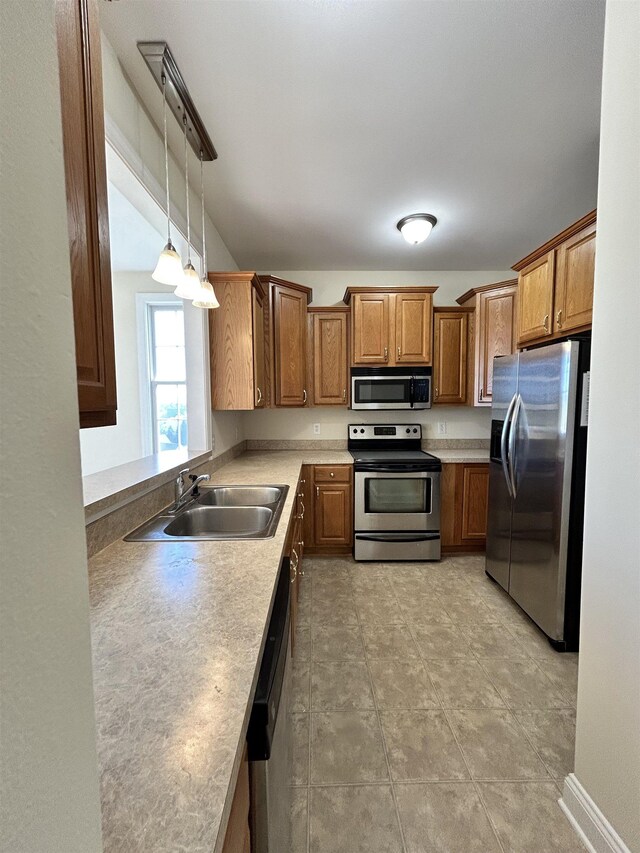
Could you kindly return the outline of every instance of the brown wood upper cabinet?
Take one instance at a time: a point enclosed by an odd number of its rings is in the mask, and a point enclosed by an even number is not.
[[[438,308],[434,308],[434,359],[433,382],[433,404],[467,404],[469,316],[473,309],[467,308]]]
[[[66,192],[70,254],[80,426],[90,427],[116,424],[116,383],[110,258],[100,33],[96,0],[56,0],[55,11],[58,50]]]
[[[492,401],[493,357],[511,354],[516,351],[516,325],[517,279],[472,288],[456,300],[460,305],[475,308],[475,321],[473,325],[472,357],[473,363],[470,387],[469,402],[475,406],[490,406]]]
[[[349,309],[345,306],[326,308],[308,308],[310,349],[312,355],[313,377],[312,375],[313,403],[315,405],[348,406],[348,367],[349,363],[348,344],[348,327]]]
[[[518,285],[518,345],[522,346],[534,342],[563,337],[570,332],[582,331],[590,327],[592,319],[593,288],[595,261],[596,211],[594,210],[513,266],[519,274]]]
[[[210,273],[209,277],[220,305],[219,309],[208,311],[209,319],[212,406],[214,410],[248,410],[265,407],[268,399],[265,372],[265,305],[266,295],[262,284],[255,272]]]
[[[391,366],[430,365],[432,360],[432,300],[436,287],[397,288],[382,289],[355,287],[346,289],[344,300],[346,304],[352,303],[351,321],[352,365],[376,365]]]
[[[307,384],[307,306],[313,292],[309,288],[271,276],[262,276],[261,281],[269,285],[270,299],[270,312],[273,318],[272,359],[274,382],[274,405],[286,407],[301,407],[306,405],[309,399]]]

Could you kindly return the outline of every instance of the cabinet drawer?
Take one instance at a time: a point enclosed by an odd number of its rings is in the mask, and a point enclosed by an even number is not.
[[[352,466],[348,465],[337,465],[333,466],[325,465],[316,465],[314,468],[314,479],[315,483],[334,482],[349,483],[351,479]]]

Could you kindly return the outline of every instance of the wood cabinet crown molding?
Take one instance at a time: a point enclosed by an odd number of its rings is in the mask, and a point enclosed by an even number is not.
[[[347,287],[343,298],[343,302],[349,305],[352,295],[357,294],[378,293],[395,294],[418,293],[429,293],[433,294],[438,288],[438,286],[398,286],[394,287],[382,286],[375,286],[361,286]]]
[[[518,283],[518,278],[507,280],[475,287],[470,289],[455,300],[461,307],[474,296],[483,293],[506,287],[516,287]]]
[[[307,311],[309,313],[320,313],[324,314],[333,313],[342,313],[347,314],[351,312],[351,307],[342,303],[341,305],[323,306],[312,305],[308,306]]]
[[[249,281],[260,293],[264,297],[267,293],[267,288],[259,275],[254,271],[213,271],[207,273],[209,281],[213,284],[221,282]]]
[[[523,258],[511,267],[513,270],[519,272],[532,263],[560,246],[564,242],[568,240],[585,228],[597,222],[597,209],[594,209]]]
[[[267,288],[271,285],[277,286],[281,286],[299,291],[306,294],[307,298],[307,304],[312,301],[313,293],[312,288],[274,276],[270,274],[262,274],[258,276],[263,285]]]

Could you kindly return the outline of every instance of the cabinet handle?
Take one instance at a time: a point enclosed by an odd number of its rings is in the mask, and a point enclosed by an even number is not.
[[[332,479],[335,475],[333,471],[331,473],[330,471],[330,476]]]
[[[257,388],[258,396],[257,405],[259,405],[261,403],[262,399],[262,393],[260,388],[258,386]]]
[[[401,356],[401,348],[399,345],[397,348],[397,355],[399,359]]]
[[[482,402],[483,400],[484,394],[484,390],[481,386],[480,390],[480,394],[479,401]]]
[[[388,360],[388,349],[385,345],[384,350],[384,361],[387,362]]]
[[[556,321],[558,328],[562,328],[562,310],[558,310],[556,317]]]
[[[306,480],[301,478],[299,482],[301,486],[305,484],[306,482]]]
[[[316,486],[316,497],[319,498],[320,496],[320,487],[318,486]]]
[[[543,325],[546,333],[547,332],[549,331],[548,325],[549,327],[549,316],[547,313],[544,318]]]
[[[291,583],[294,583],[296,579],[299,560],[298,554],[294,548],[292,548],[292,558],[290,563],[291,575]],[[294,556],[295,558],[295,563],[294,560]]]
[[[306,405],[307,399],[307,393],[306,389],[303,389],[303,405]]]
[[[305,574],[302,568],[300,560],[299,560],[297,572],[299,577],[304,577]],[[299,540],[298,544],[300,548],[300,554],[302,554],[304,547],[304,540]]]
[[[342,399],[344,403],[346,400],[346,389],[343,389],[342,395]]]
[[[435,398],[437,398],[439,393],[438,389],[436,386],[434,390],[435,396]]]
[[[305,508],[304,503],[302,499],[302,495],[300,494],[299,496],[301,509],[300,513],[298,517],[300,520],[304,519],[305,513]]]

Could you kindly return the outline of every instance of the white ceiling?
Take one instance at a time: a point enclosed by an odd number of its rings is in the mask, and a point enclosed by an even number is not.
[[[154,119],[161,123],[161,97],[136,47],[136,40],[167,40],[220,156],[207,170],[207,209],[240,268],[273,269],[504,269],[596,205],[597,169],[604,0],[284,0],[181,2],[177,0],[124,0],[101,3],[101,20],[107,36]],[[434,213],[440,221],[427,242],[417,247],[408,246],[394,227],[400,216],[420,211]]]

